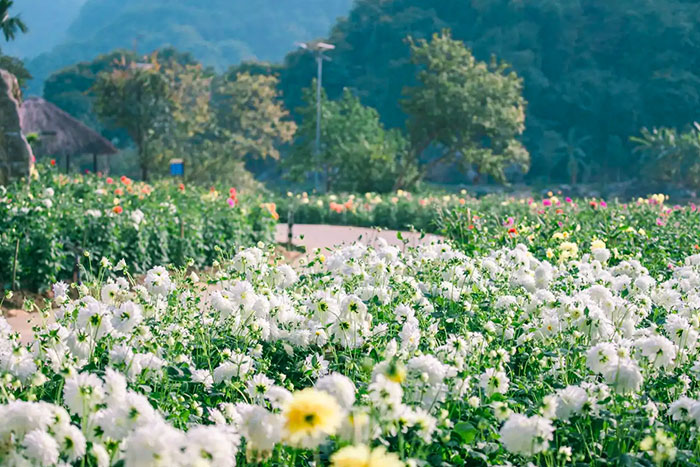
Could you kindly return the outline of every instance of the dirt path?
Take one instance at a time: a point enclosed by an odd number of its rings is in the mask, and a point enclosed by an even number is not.
[[[345,244],[350,244],[357,241],[372,246],[377,245],[378,239],[382,238],[392,245],[400,246],[404,243],[397,238],[397,231],[357,227],[324,225],[296,224],[293,228],[293,244],[298,247],[304,246],[308,255],[316,248],[323,249]],[[38,313],[28,313],[22,310],[13,309],[7,311],[5,317],[11,326],[22,335],[22,342],[30,342],[32,334],[32,327],[41,323],[41,318]],[[439,240],[442,238],[435,235],[427,235],[421,239],[421,234],[410,232],[402,232],[402,236],[408,246],[415,246]],[[286,245],[288,232],[287,225],[278,224],[275,241],[282,245]],[[291,252],[287,256],[289,261],[295,262],[306,254]]]

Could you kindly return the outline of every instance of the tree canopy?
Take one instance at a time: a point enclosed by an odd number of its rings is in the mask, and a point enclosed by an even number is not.
[[[389,127],[404,127],[407,117],[400,104],[403,88],[417,84],[406,38],[425,39],[445,28],[451,29],[453,38],[464,41],[478,60],[489,61],[492,55],[508,62],[523,80],[523,92],[528,104],[523,142],[532,155],[531,177],[554,178],[562,181],[571,179],[571,168],[601,180],[633,175],[637,167],[629,138],[642,128],[658,126],[679,127],[698,119],[700,104],[700,3],[686,0],[621,0],[612,2],[601,0],[533,0],[525,2],[506,0],[392,0],[358,0],[347,17],[337,23],[326,40],[337,47],[329,53],[332,61],[324,70],[324,85],[330,98],[338,97],[347,86],[366,104],[376,109]],[[282,86],[289,109],[301,104],[300,89],[309,83],[314,73],[313,59],[308,53],[294,52],[287,56],[282,74]]]

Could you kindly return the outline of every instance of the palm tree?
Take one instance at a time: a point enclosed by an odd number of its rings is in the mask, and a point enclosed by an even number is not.
[[[9,11],[15,1],[11,0],[0,0],[0,28],[7,42],[14,39],[17,32],[19,31],[26,33],[28,29],[19,17],[10,17]]]

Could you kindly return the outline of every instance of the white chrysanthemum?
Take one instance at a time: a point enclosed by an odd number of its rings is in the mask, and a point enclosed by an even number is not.
[[[337,373],[333,373],[319,379],[315,385],[316,389],[323,391],[333,396],[338,402],[340,406],[346,410],[348,410],[355,404],[355,385],[350,379],[343,375]]]
[[[169,294],[173,287],[168,271],[163,266],[157,266],[147,271],[147,273],[144,282],[148,291],[152,294],[155,295],[165,296]]]
[[[636,392],[641,386],[643,379],[641,372],[636,362],[630,359],[622,359],[616,363],[607,366],[603,371],[603,376],[608,384],[620,393]]]
[[[263,374],[256,374],[248,381],[247,386],[247,391],[249,395],[254,401],[259,402],[263,401],[266,397],[268,392],[274,385],[274,381]]]
[[[65,380],[65,384],[63,390],[63,399],[65,404],[72,413],[82,416],[89,413],[103,400],[104,392],[102,381],[94,374],[83,372]]]
[[[137,326],[143,321],[143,315],[141,306],[131,301],[127,301],[119,306],[119,307],[114,313],[112,320],[112,326],[118,331],[124,334],[128,334],[132,332],[136,326]]]
[[[495,393],[505,394],[508,390],[510,381],[505,372],[497,370],[493,368],[489,368],[479,378],[481,388],[485,391],[489,397]]]
[[[574,386],[570,385],[563,389],[556,392],[557,393],[556,416],[562,420],[568,420],[573,415],[580,413],[580,412],[588,400],[587,392],[579,386]]]
[[[539,416],[528,417],[521,414],[513,414],[506,422],[500,430],[501,441],[508,451],[525,456],[532,456],[547,449],[550,441],[553,439],[554,428],[549,420]]]
[[[602,342],[589,349],[586,355],[586,363],[589,368],[596,373],[602,373],[607,366],[616,364],[618,359],[617,348],[614,343],[606,342]]]
[[[33,460],[38,464],[44,466],[54,465],[58,462],[59,454],[59,446],[55,439],[48,433],[42,430],[36,429],[27,433],[22,441],[22,445],[24,448],[24,453],[28,458]]]
[[[200,425],[189,430],[186,435],[186,442],[184,451],[185,463],[192,466],[231,467],[235,466],[235,457],[240,441],[240,439],[230,427],[224,426],[204,426]]]
[[[184,443],[185,434],[161,421],[137,428],[126,438],[124,455],[125,467],[162,467],[179,465],[182,458],[181,449]]]
[[[646,357],[653,366],[666,368],[673,363],[677,353],[676,346],[668,339],[659,335],[653,335],[639,340],[634,344],[640,349],[642,355]]]
[[[247,444],[247,449],[253,452],[271,452],[274,448],[282,439],[283,433],[284,420],[280,415],[271,413],[263,408],[258,406],[246,404],[236,404],[235,409],[239,416],[239,420],[237,424],[240,433],[245,437]]]

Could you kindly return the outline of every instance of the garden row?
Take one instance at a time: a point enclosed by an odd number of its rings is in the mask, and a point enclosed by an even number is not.
[[[249,246],[261,241],[271,241],[277,216],[274,204],[265,202],[256,194],[239,194],[233,189],[216,190],[186,186],[169,180],[149,184],[133,181],[125,177],[115,179],[90,175],[63,175],[50,168],[42,170],[39,178],[28,186],[19,183],[7,188],[0,187],[0,286],[29,288],[35,290],[46,288],[54,281],[71,279],[80,268],[93,268],[104,258],[114,264],[123,259],[139,273],[159,264],[183,265],[188,261],[195,265],[209,265],[222,254],[240,246]]]
[[[635,241],[615,251],[608,246],[617,239],[600,236],[584,247],[583,230],[570,232],[566,223],[549,238],[518,233],[524,243],[467,255],[445,243],[404,250],[380,244],[377,249],[356,245],[314,254],[306,264],[295,269],[274,257],[274,248],[242,250],[201,278],[182,269],[151,268],[142,285],[132,281],[129,269],[103,264],[81,286],[54,285],[54,306],[57,323],[39,328],[32,343],[24,347],[0,317],[0,460],[7,465],[172,466],[311,465],[392,467],[434,465],[698,465],[699,459],[700,387],[697,383],[700,324],[700,257],[690,244],[672,254],[662,235],[657,256],[648,257]]]
[[[550,257],[564,242],[590,246],[595,239],[606,238],[613,255],[637,254],[648,259],[653,268],[669,266],[664,261],[681,261],[689,248],[697,249],[700,242],[700,212],[695,204],[674,205],[669,203],[668,197],[658,194],[626,202],[595,199],[572,199],[563,195],[550,193],[542,199],[491,195],[476,198],[463,191],[459,194],[416,194],[400,191],[390,195],[367,194],[363,195],[288,195],[277,200],[282,222],[291,215],[295,223],[318,223],[363,226],[374,226],[399,230],[415,230],[430,233],[439,233],[454,241],[464,252],[485,254],[494,249],[524,243],[542,257]]]

